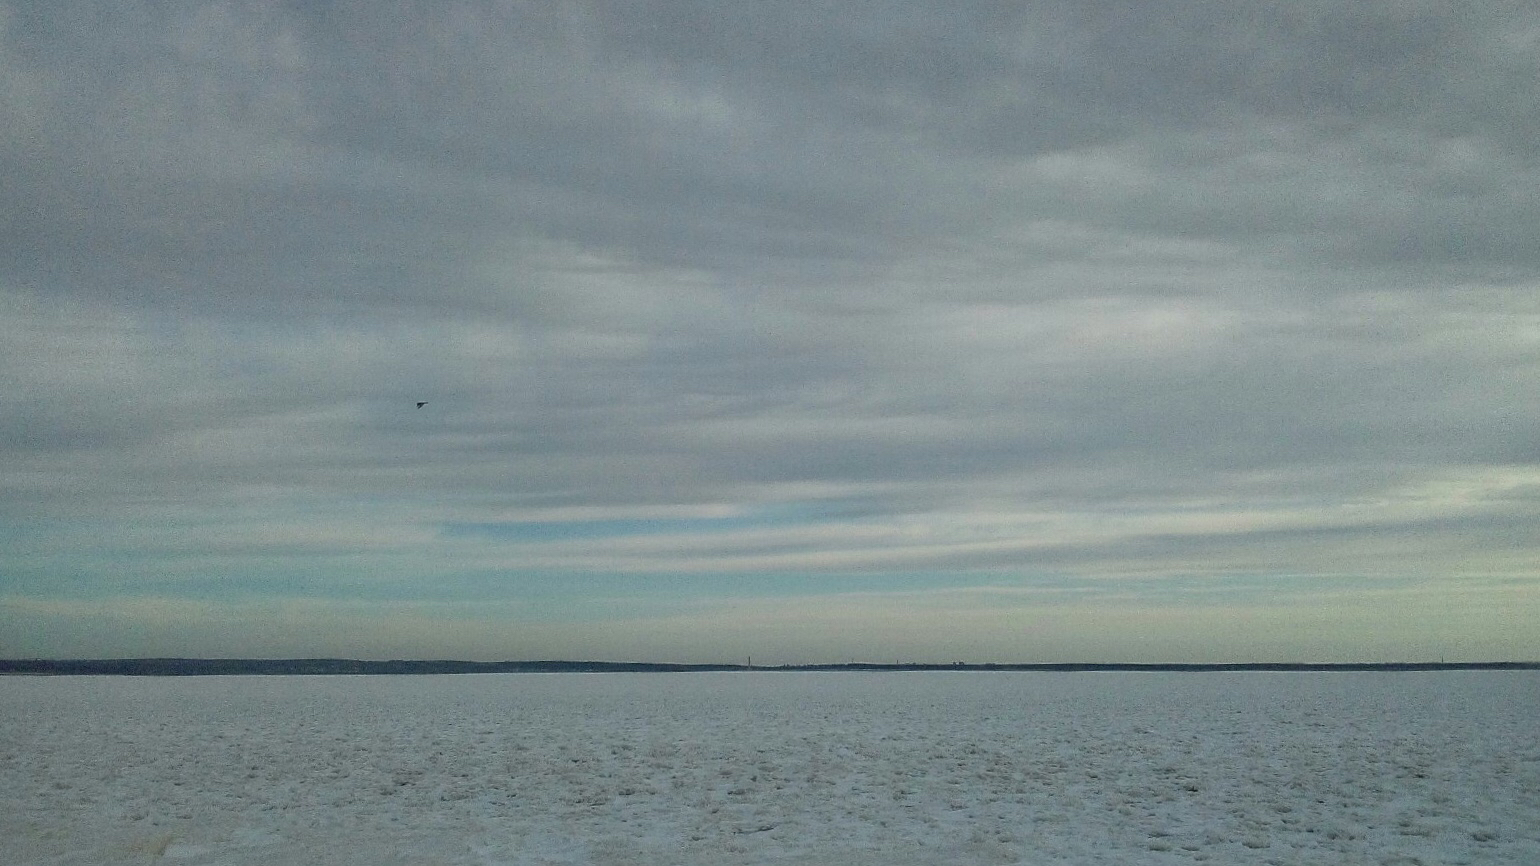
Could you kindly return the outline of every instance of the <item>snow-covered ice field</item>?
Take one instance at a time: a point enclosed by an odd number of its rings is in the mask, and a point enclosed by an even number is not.
[[[11,864],[644,864],[1165,864],[1540,864],[1540,671],[1395,673],[1039,673],[987,672],[472,675],[404,677],[0,678],[0,863]]]

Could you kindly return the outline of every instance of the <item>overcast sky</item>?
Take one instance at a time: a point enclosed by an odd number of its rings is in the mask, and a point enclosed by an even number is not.
[[[0,656],[290,656],[616,659],[658,661],[1321,661],[1540,659],[1540,12],[1531,2],[727,3],[16,3],[0,4]]]

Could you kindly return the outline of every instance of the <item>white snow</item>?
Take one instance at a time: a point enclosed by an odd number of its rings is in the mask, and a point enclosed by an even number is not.
[[[1540,672],[1397,673],[743,673],[184,678],[0,677],[0,862],[7,864],[262,864],[872,864],[1536,864],[1540,857]]]

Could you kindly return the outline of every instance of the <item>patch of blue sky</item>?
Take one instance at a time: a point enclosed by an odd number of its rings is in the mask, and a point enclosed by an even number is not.
[[[32,598],[87,598],[100,596],[107,582],[94,572],[83,569],[61,569],[57,567],[34,567],[26,565],[11,565],[0,572],[0,596],[7,595]]]
[[[331,562],[323,563],[286,562],[225,567],[203,579],[147,574],[106,576],[94,569],[47,573],[40,569],[0,576],[0,586],[15,594],[38,598],[86,598],[103,596],[168,597],[206,601],[280,599],[350,600],[364,602],[453,602],[526,603],[548,609],[576,609],[606,600],[622,599],[641,606],[683,609],[726,601],[824,596],[848,593],[886,594],[964,589],[999,582],[996,576],[958,573],[904,572],[841,574],[813,573],[736,573],[640,574],[508,569],[419,573],[409,568]]]
[[[519,542],[591,540],[642,535],[678,535],[719,533],[764,528],[788,527],[826,521],[839,514],[827,508],[802,505],[785,505],[758,509],[744,514],[719,517],[673,517],[585,519],[557,521],[519,521],[451,522],[440,525],[440,532],[447,538],[487,538]]]
[[[895,593],[949,589],[972,586],[976,581],[959,574],[917,573],[886,573],[843,575],[791,573],[673,574],[634,574],[555,571],[506,571],[501,570],[435,575],[431,581],[380,581],[370,588],[370,594],[394,594],[401,599],[445,601],[476,600],[519,600],[545,605],[555,604],[579,606],[604,599],[624,599],[637,604],[681,608],[732,601],[822,596],[854,592]],[[358,588],[355,584],[349,597],[357,597]],[[327,588],[327,584],[318,582],[316,590]]]
[[[348,561],[336,558],[257,558],[185,570],[169,568],[175,557],[97,550],[86,556],[61,553],[11,563],[0,572],[0,594],[34,598],[159,597],[217,602],[262,599],[305,599],[383,604],[402,603],[490,604],[526,608],[534,619],[586,620],[683,611],[727,603],[854,594],[886,595],[973,592],[981,606],[1082,605],[1272,605],[1412,589],[1426,580],[1409,577],[1267,573],[1116,578],[1069,575],[1030,570],[822,572],[648,573],[602,573],[557,569],[435,569],[420,562]],[[516,525],[529,538],[591,538],[650,532],[714,532],[817,520],[809,511],[780,510],[723,518],[575,521],[563,524]],[[464,532],[502,538],[507,525],[472,525]]]

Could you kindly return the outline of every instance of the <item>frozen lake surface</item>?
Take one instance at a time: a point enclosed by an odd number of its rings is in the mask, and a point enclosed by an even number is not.
[[[8,864],[593,864],[1540,864],[1540,671],[1407,673],[805,673],[476,675],[399,677],[0,677],[0,862]]]

